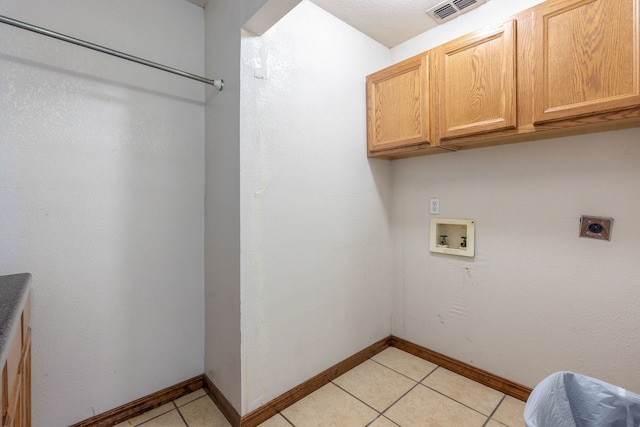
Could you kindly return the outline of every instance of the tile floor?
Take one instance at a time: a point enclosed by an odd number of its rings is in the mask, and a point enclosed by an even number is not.
[[[518,400],[395,348],[388,348],[381,352],[265,422],[259,427],[309,427],[313,426],[360,427],[434,426],[479,427],[523,427],[524,402]],[[202,389],[116,426],[171,427],[226,427],[230,425],[215,405]]]

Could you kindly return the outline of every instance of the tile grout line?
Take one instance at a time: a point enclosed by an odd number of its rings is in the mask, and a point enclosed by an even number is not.
[[[499,402],[493,410],[483,425],[483,427],[485,427],[489,422],[497,411],[500,406],[506,398],[506,394],[503,394],[503,396]]]
[[[422,385],[421,381],[423,381],[428,377],[440,367],[439,365],[435,365],[435,368],[428,372],[419,382],[398,371],[382,363],[375,360],[374,361],[373,357],[366,359],[376,363],[416,383],[413,386],[394,401],[386,408],[381,411],[379,411],[359,398],[332,381],[330,382],[341,390],[353,397],[357,400],[364,404],[378,413],[378,416],[365,426],[369,426],[381,417],[389,420],[394,424],[398,425],[397,423],[384,415],[389,409],[397,403],[410,392],[416,388],[417,386]]]
[[[487,418],[487,414],[483,413],[476,409],[447,395],[440,391],[426,385],[427,384],[419,383],[421,385],[428,389],[437,393],[444,397],[465,407],[472,410],[477,413]]]
[[[295,427],[295,426],[282,412],[278,412],[279,415],[283,417],[286,421],[287,422],[292,426]]]
[[[364,427],[368,427],[370,426],[374,423],[381,418],[383,418],[386,420],[399,427],[401,427],[400,425],[389,418],[381,414],[373,420]]]
[[[388,366],[381,362],[378,362],[372,358],[368,360],[370,360],[384,367],[409,379],[413,381],[421,382],[422,381],[427,377],[434,371],[440,366],[435,364],[435,368],[430,371],[425,377],[420,380],[416,380]]]
[[[421,383],[434,373],[439,367],[440,369],[440,365],[436,365],[436,367],[432,370],[423,378],[418,382]]]
[[[481,415],[486,417],[487,415],[472,407],[449,396],[442,392],[421,382],[426,379],[426,377],[419,383],[429,389],[451,400],[472,410],[480,414]],[[489,416],[489,419],[496,410],[499,405],[506,396],[503,392],[503,396],[497,406],[493,410]],[[493,390],[498,391],[490,387],[485,386]],[[436,369],[440,368],[445,369],[440,366]],[[476,383],[478,381],[470,380]],[[431,375],[430,373],[427,377]]]
[[[178,406],[175,402],[175,401],[176,400],[172,401],[173,405],[174,405],[175,409],[182,420],[186,427],[190,427],[189,426],[187,422],[181,412]]]
[[[139,423],[135,424],[136,425],[131,427],[138,427],[142,426],[147,423],[158,418],[167,414],[176,409],[174,403],[174,409],[172,409],[157,415],[149,419]],[[128,421],[130,420],[126,420],[124,421]],[[173,401],[170,402],[173,403]],[[140,414],[143,415],[145,414]]]
[[[423,381],[428,377],[440,367],[439,365],[435,365],[435,367],[425,375],[422,379],[417,381],[414,379],[388,366],[383,363],[373,359],[374,356],[368,359],[410,380],[415,382],[416,384],[413,386],[394,401],[386,408],[383,411],[379,412],[379,416],[368,424],[369,425],[376,421],[378,418],[383,417],[389,420],[394,424],[399,425],[397,423],[384,415],[389,409],[397,403],[410,392],[416,388]]]
[[[374,356],[365,359],[372,361],[381,366],[416,383],[381,412],[375,408],[339,385],[333,380],[329,382],[347,394],[374,411],[378,414],[375,418],[365,425],[365,427],[371,425],[381,418],[382,418],[400,427],[400,425],[385,415],[389,410],[414,389],[419,386],[423,386],[428,389],[435,392],[444,397],[469,409],[487,418],[481,427],[486,427],[506,397],[505,393],[488,416],[482,412],[439,391],[423,383],[426,379],[439,369],[445,369],[439,365],[437,365],[420,380],[416,380],[402,373],[383,363],[373,359]],[[276,413],[284,418],[287,423],[293,427],[295,426],[281,411]],[[189,427],[179,410],[178,411],[187,427]],[[502,425],[504,424],[496,420],[495,421]]]
[[[420,382],[416,382],[416,384],[408,390],[397,399],[383,411],[379,414],[384,415],[388,410],[396,404],[409,393],[413,390],[420,385],[421,385]],[[398,423],[393,422],[396,424]]]
[[[343,388],[339,385],[331,381],[331,385],[332,384],[349,395],[373,410],[379,415],[381,415],[381,412],[371,406],[347,390]]]

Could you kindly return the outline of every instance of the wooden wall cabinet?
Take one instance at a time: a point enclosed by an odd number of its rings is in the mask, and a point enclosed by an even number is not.
[[[430,54],[426,52],[420,55],[406,60],[370,75],[366,78],[367,104],[367,130],[368,156],[379,156],[403,149],[412,149],[428,147],[432,145],[432,133],[430,97]]]
[[[434,50],[434,77],[437,81],[434,94],[437,100],[438,135],[442,140],[467,135],[471,135],[516,127],[516,20],[511,20],[500,26],[478,31],[445,44]]]
[[[421,74],[430,82],[430,91],[421,92],[420,105],[432,106],[429,118],[423,120],[432,128],[419,138],[404,125],[403,132],[384,129],[397,123],[416,123],[416,91],[412,99],[406,87],[404,93],[391,85],[383,95],[370,96],[370,87],[385,78],[384,72],[390,73],[396,65],[381,71],[381,78],[367,83],[368,152],[370,157],[397,158],[541,139],[640,126],[640,0],[550,0],[518,14],[505,24],[472,33],[432,49],[424,66],[432,68]],[[394,113],[378,109],[378,104],[388,105]],[[428,145],[424,145],[425,135],[429,136]]]
[[[534,94],[534,122],[538,123],[603,113],[640,105],[640,0],[564,0],[544,3],[533,10]]]
[[[31,341],[30,312],[31,303],[29,297],[22,312],[20,326],[10,341],[7,359],[2,368],[2,376],[0,396],[1,418],[3,427],[31,427]]]

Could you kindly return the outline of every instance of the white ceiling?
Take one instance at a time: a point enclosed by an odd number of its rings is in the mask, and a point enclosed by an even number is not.
[[[435,21],[425,13],[425,10],[444,0],[310,0],[315,4],[358,30],[388,47],[392,47],[428,30],[437,25]]]
[[[418,35],[436,26],[436,22],[424,12],[444,0],[310,0],[310,1],[341,20],[388,47],[392,47]],[[209,0],[186,0],[201,7],[205,7]]]

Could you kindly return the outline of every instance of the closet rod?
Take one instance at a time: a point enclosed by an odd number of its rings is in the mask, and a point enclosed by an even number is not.
[[[164,71],[211,85],[221,91],[224,86],[223,80],[219,79],[212,80],[180,70],[166,66],[134,56],[82,40],[49,30],[4,16],[0,15],[0,22],[60,40],[104,53]]]

